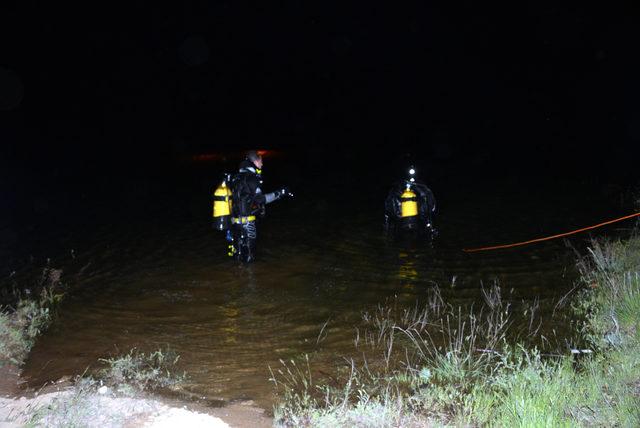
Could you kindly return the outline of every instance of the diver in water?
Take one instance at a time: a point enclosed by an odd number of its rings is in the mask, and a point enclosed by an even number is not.
[[[231,241],[231,250],[230,254],[240,261],[249,263],[255,259],[257,231],[256,224],[256,216],[265,217],[265,205],[287,196],[293,196],[286,187],[270,193],[263,193],[261,188],[262,184],[261,171],[263,164],[262,156],[255,151],[249,151],[244,160],[240,163],[238,173],[230,178],[231,213],[230,228],[227,234],[227,239]]]
[[[432,192],[427,186],[417,181],[415,177],[417,171],[412,167],[409,168],[409,176],[405,179],[395,184],[390,191],[385,201],[385,231],[390,232],[409,231],[424,235],[431,239],[435,238],[437,231],[434,226],[434,217],[436,209],[436,202]]]

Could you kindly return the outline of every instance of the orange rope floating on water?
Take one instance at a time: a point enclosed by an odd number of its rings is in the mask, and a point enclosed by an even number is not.
[[[534,239],[526,241],[516,243],[484,247],[468,249],[463,249],[464,252],[475,252],[484,251],[507,248],[515,247],[529,244],[553,239],[574,234],[606,225],[624,220],[635,217],[640,216],[640,212],[639,212],[611,220],[591,226],[583,228],[568,232],[546,237]]]

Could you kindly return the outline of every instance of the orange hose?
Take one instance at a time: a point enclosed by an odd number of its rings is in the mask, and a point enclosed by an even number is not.
[[[507,248],[525,245],[527,244],[549,240],[553,239],[578,233],[584,231],[596,228],[613,223],[617,222],[634,217],[640,216],[640,212],[636,213],[601,223],[591,226],[568,232],[546,237],[534,239],[526,241],[516,243],[484,247],[468,249],[463,249],[464,252],[475,252],[484,251]]]

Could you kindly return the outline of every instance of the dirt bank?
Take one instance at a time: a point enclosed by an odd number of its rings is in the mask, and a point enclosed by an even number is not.
[[[220,428],[224,427],[253,428],[272,427],[272,419],[250,402],[235,403],[221,408],[214,408],[149,395],[129,396],[121,396],[106,387],[95,389],[83,390],[66,382],[48,386],[38,392],[22,390],[19,369],[15,366],[6,365],[0,368],[0,427],[17,427],[36,420],[36,426],[92,426],[104,428],[119,427],[153,427],[158,428],[179,426]]]

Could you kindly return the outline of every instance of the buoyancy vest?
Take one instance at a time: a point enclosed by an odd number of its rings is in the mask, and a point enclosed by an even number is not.
[[[233,205],[232,206],[232,213],[234,217],[238,217],[249,216],[255,213],[259,206],[264,203],[264,197],[260,191],[261,179],[254,166],[247,161],[243,161],[240,165],[240,169],[238,173],[233,176],[231,181]]]

